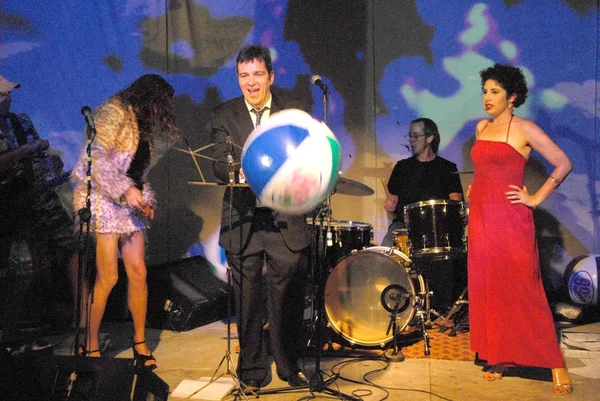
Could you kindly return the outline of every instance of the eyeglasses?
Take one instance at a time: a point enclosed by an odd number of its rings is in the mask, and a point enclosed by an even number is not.
[[[421,138],[422,137],[426,136],[426,134],[417,135],[409,134],[408,134],[404,136],[404,137],[409,140],[413,140],[415,141]]]

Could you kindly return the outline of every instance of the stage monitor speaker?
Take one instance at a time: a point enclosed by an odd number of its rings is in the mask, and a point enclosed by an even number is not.
[[[89,358],[76,356],[56,355],[48,355],[29,360],[32,358],[13,357],[10,363],[19,373],[9,393],[0,392],[5,400],[42,400],[57,401],[61,400],[80,401],[167,401],[169,393],[169,386],[154,373],[145,369],[139,370],[134,367],[134,359],[117,358]],[[30,367],[20,366],[27,362]]]
[[[186,331],[223,319],[227,318],[228,289],[227,284],[215,276],[213,267],[203,256],[197,256],[150,267],[148,271],[149,301],[147,322],[150,327],[178,331]]]

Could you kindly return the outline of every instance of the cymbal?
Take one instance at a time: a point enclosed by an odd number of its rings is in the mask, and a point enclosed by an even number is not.
[[[341,177],[340,177],[338,182],[335,188],[334,194],[339,194],[355,196],[368,196],[373,194],[375,191],[368,186],[353,180]]]

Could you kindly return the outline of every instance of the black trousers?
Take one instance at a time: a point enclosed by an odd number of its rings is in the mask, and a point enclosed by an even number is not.
[[[275,361],[278,375],[282,380],[286,380],[293,374],[299,371],[298,360],[301,355],[307,256],[307,249],[300,251],[291,251],[286,245],[278,229],[267,221],[256,226],[247,246],[240,255],[227,253],[227,260],[231,270],[236,309],[237,326],[240,345],[240,352],[237,373],[241,381],[254,380],[261,382],[266,379],[269,369],[269,352]],[[262,271],[266,262],[266,272]],[[264,328],[268,321],[268,329]]]

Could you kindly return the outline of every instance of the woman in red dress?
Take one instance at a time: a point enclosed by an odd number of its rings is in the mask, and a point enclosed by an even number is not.
[[[483,104],[491,119],[479,121],[476,130],[476,141],[471,152],[476,172],[470,187],[468,263],[471,349],[491,367],[484,374],[484,380],[500,380],[507,366],[534,366],[552,369],[553,393],[566,394],[572,391],[571,383],[559,345],[551,312],[542,283],[533,217],[533,210],[555,190],[571,171],[572,165],[565,153],[532,121],[513,115],[513,109],[523,104],[528,92],[525,78],[520,69],[509,65],[497,64],[480,72],[483,91]],[[523,184],[525,166],[532,150],[538,151],[555,169],[537,192],[531,194]]]

